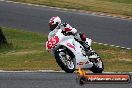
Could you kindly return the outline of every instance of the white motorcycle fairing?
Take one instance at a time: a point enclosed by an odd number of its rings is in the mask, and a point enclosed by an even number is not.
[[[59,29],[55,35],[54,37],[53,35],[53,37],[49,39],[50,40],[46,42],[46,49],[49,50],[50,50],[54,55],[56,51],[59,50],[60,46],[63,46],[70,50],[74,55],[76,57],[74,58],[75,64],[75,69],[83,68],[87,68],[87,69],[93,66],[93,63],[89,61],[87,54],[86,56],[85,53],[84,49],[83,47],[80,43],[75,40],[73,36],[66,36],[63,34],[61,29]]]

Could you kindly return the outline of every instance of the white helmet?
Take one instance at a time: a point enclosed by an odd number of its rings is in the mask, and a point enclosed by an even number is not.
[[[49,21],[50,30],[52,31],[56,28],[61,24],[61,19],[57,16],[53,16],[55,17],[51,17],[51,19]]]

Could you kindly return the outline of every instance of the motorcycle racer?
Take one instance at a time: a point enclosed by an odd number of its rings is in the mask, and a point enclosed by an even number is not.
[[[48,39],[54,36],[58,30],[58,29],[62,29],[65,34],[68,35],[73,35],[76,40],[77,41],[84,47],[86,52],[87,52],[91,49],[90,48],[89,44],[91,44],[92,40],[88,38],[86,38],[86,35],[81,33],[77,33],[77,29],[74,28],[69,25],[71,24],[65,23],[61,23],[61,19],[57,16],[53,16],[55,17],[51,17],[51,19],[49,21],[50,32],[48,38]]]
[[[56,40],[52,39],[56,34],[57,32],[58,34],[58,30],[62,30],[61,33],[62,35],[67,36],[72,36],[71,38],[75,37],[74,38],[74,40],[75,40],[85,48],[82,49],[86,49],[85,50],[83,50],[87,52],[83,52],[81,51],[83,55],[84,56],[88,56],[88,59],[90,62],[91,63],[94,65],[90,68],[88,69],[95,73],[100,73],[102,72],[104,68],[103,67],[102,61],[101,59],[95,51],[90,47],[91,45],[92,40],[86,37],[86,35],[81,33],[78,33],[76,28],[71,27],[70,24],[66,23],[62,23],[60,18],[57,16],[53,16],[55,17],[51,17],[50,21],[49,19],[49,24],[50,32],[48,36],[48,40],[53,41],[51,42],[46,42],[46,46],[47,44],[48,46],[47,45],[46,48],[49,52],[50,48],[50,47],[53,43],[53,46]],[[70,47],[74,48],[75,47],[70,45]],[[55,58],[62,58],[59,56],[57,57]],[[79,49],[81,46],[78,48]],[[64,56],[63,54],[62,56]],[[78,62],[77,64],[79,64]],[[71,62],[71,59],[70,60]],[[64,68],[63,69],[64,71]]]

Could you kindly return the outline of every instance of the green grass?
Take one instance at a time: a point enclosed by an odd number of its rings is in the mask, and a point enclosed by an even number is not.
[[[103,0],[105,1],[116,2],[121,3],[132,4],[132,0]]]
[[[106,71],[122,72],[125,72],[123,71],[127,72],[131,72],[132,70],[132,50],[129,50],[112,47],[108,46],[101,45],[95,44],[94,43],[93,47],[99,54],[102,58],[104,62],[105,70]]]
[[[5,70],[37,70],[42,69],[40,70],[47,69],[54,69],[52,70],[60,69],[57,65],[54,59],[51,54],[46,51],[44,45],[47,38],[47,36],[43,34],[36,33],[30,32],[20,31],[8,28],[3,28],[3,31],[7,39],[10,44],[9,46],[4,46],[4,45],[0,47],[0,69]]]
[[[37,4],[50,6],[64,8],[72,9],[83,10],[89,11],[100,12],[114,14],[121,15],[132,16],[132,0],[11,0],[14,1],[23,2]]]
[[[8,28],[3,28],[3,31],[7,39],[10,44],[9,46],[0,46],[0,70],[45,70],[49,69],[52,70],[61,70],[59,66],[57,64],[53,56],[45,50],[45,44],[47,37],[47,35],[38,33],[31,32],[27,32],[19,29],[19,30]],[[128,50],[107,46],[95,44],[93,44],[92,47],[99,53],[103,60],[104,61],[105,71],[112,71],[116,72],[120,71],[121,72],[128,72],[132,71],[132,50]]]

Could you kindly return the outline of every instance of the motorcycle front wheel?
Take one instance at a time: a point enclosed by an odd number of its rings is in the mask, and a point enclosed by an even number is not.
[[[67,53],[63,51],[59,51],[55,52],[55,57],[56,61],[58,64],[62,69],[63,70],[68,73],[73,73],[75,70],[75,66],[73,58],[71,58],[71,56]]]

